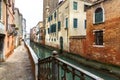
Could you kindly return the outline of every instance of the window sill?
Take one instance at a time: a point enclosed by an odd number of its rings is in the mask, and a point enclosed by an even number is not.
[[[104,47],[106,46],[102,45],[93,45],[93,47],[105,48]]]
[[[92,23],[95,25],[102,24],[105,22],[101,21],[103,22],[96,22]]]

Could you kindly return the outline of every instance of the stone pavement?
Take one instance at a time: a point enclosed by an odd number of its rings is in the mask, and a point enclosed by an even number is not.
[[[22,45],[21,45],[15,49],[13,54],[4,62],[0,62],[0,80],[34,80],[34,75],[33,77],[32,69],[29,58],[27,49],[25,47],[23,42],[22,41]]]

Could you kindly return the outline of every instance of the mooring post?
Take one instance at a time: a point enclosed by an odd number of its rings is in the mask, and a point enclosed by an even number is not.
[[[58,80],[58,66],[56,60],[57,55],[58,57],[58,52],[57,51],[53,51],[52,54],[53,55],[52,58],[53,59],[52,62],[52,80]]]

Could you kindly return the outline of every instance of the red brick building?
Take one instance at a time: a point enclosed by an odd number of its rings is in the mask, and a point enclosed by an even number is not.
[[[83,56],[85,54],[83,53],[87,53],[85,52],[86,50],[86,36],[74,36],[70,37],[70,45],[69,43],[70,48],[70,52],[73,53]]]
[[[120,66],[120,6],[119,8],[120,4],[120,0],[97,0],[87,11],[87,47],[86,49],[87,51],[84,56],[88,58],[96,60],[102,62],[111,64],[118,65]]]

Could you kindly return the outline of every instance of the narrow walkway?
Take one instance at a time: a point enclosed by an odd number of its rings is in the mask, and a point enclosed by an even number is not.
[[[22,43],[22,45],[15,49],[13,54],[5,61],[7,62],[4,62],[0,63],[0,80],[34,80],[33,73],[32,74],[32,69],[29,58],[27,50],[24,45],[24,43]]]

